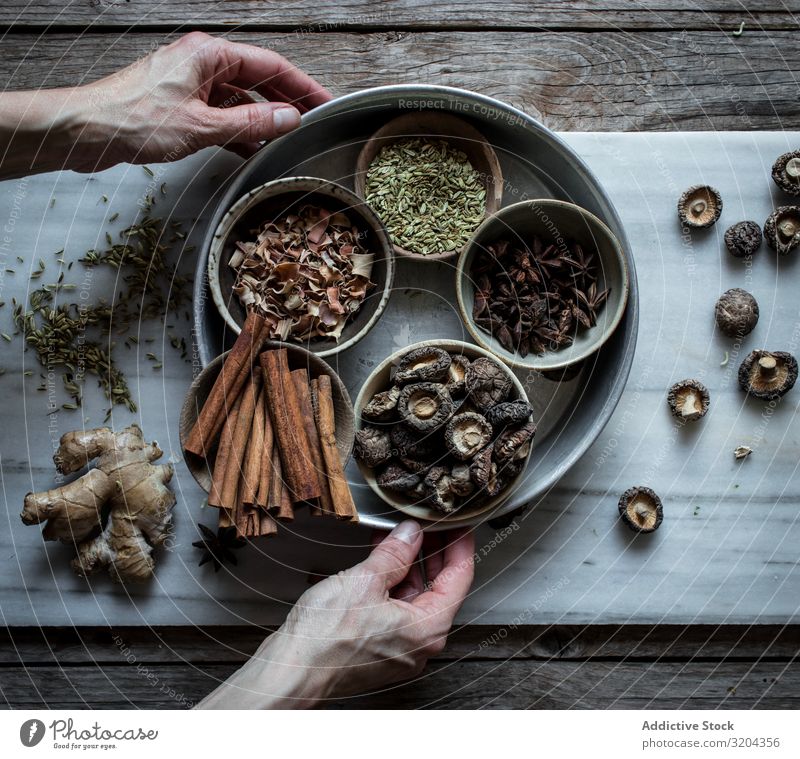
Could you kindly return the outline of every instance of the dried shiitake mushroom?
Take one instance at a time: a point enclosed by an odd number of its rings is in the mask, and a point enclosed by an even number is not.
[[[411,428],[421,432],[433,430],[445,423],[453,413],[453,402],[445,386],[439,383],[429,382],[423,382],[404,386],[398,401],[398,412],[401,419]]]
[[[508,397],[513,385],[512,381],[506,370],[494,360],[484,357],[480,357],[471,363],[467,370],[465,380],[467,391],[472,402],[480,412],[484,412],[493,406],[503,401]]]
[[[421,481],[419,474],[410,472],[401,466],[390,463],[377,478],[377,481],[380,486],[394,492],[407,493],[412,491],[418,486]]]
[[[443,466],[434,466],[429,471],[425,478],[424,483],[428,493],[428,501],[438,510],[446,514],[451,513],[456,510],[456,497],[451,486],[451,479],[450,468]]]
[[[433,346],[424,346],[411,351],[402,357],[399,363],[393,380],[399,384],[442,381],[446,378],[451,362],[450,354],[444,350]]]
[[[491,443],[474,457],[470,466],[470,476],[475,485],[480,489],[485,489],[489,481],[492,464],[493,445]]]
[[[772,213],[767,219],[764,226],[764,235],[770,247],[775,250],[781,255],[786,255],[800,244],[800,206],[782,206]]]
[[[654,531],[661,525],[663,518],[663,506],[660,498],[652,489],[642,486],[635,486],[625,491],[620,498],[618,507],[620,516],[625,524],[632,530],[642,533],[650,533]]]
[[[419,474],[427,471],[431,465],[431,461],[425,459],[408,456],[404,456],[400,455],[398,459],[401,465],[410,471]]]
[[[363,418],[369,421],[379,422],[383,422],[391,420],[396,410],[398,401],[400,394],[400,388],[396,386],[392,386],[389,390],[377,393],[362,410],[361,414]]]
[[[706,414],[709,407],[710,399],[709,393],[706,387],[698,381],[693,379],[688,379],[676,383],[670,388],[667,399],[672,414],[687,421],[697,421]]]
[[[451,419],[445,430],[445,444],[452,455],[463,462],[470,459],[492,440],[492,427],[486,419],[479,414],[467,412],[458,414]]]
[[[715,307],[715,317],[717,325],[724,334],[730,337],[742,337],[750,333],[756,326],[759,316],[759,309],[757,301],[752,294],[740,288],[732,288],[723,293],[718,300]]]
[[[529,443],[535,434],[537,426],[534,421],[528,421],[523,425],[516,427],[508,428],[498,436],[494,443],[494,450],[493,457],[498,462],[506,462],[513,458],[525,445]]]
[[[742,363],[738,372],[738,379],[741,389],[753,397],[764,400],[773,400],[779,398],[792,389],[797,379],[798,371],[798,365],[796,359],[788,352],[756,350],[749,354]]]
[[[475,486],[470,475],[470,465],[467,463],[453,464],[450,475],[451,479],[451,489],[457,496],[464,497],[470,496],[475,490]]]
[[[356,432],[355,436],[354,455],[368,467],[374,468],[388,461],[392,455],[392,446],[389,431],[369,426],[366,426]]]
[[[709,227],[717,221],[721,213],[722,207],[722,200],[720,194],[715,188],[705,185],[696,185],[686,190],[681,196],[678,202],[678,212],[680,220],[684,225],[695,228],[704,228]]]
[[[502,475],[497,463],[492,461],[489,468],[489,475],[485,490],[490,497],[493,497],[497,495],[502,491],[506,484],[506,480]]]
[[[777,186],[789,195],[800,196],[800,150],[786,153],[780,156],[775,162],[772,168],[772,177]]]
[[[456,354],[451,357],[451,362],[447,373],[446,386],[452,398],[456,398],[462,395],[466,392],[465,380],[467,370],[470,364],[469,359],[462,355]]]
[[[760,226],[755,221],[742,221],[728,228],[725,233],[724,238],[725,244],[728,250],[734,257],[742,258],[753,255],[761,245],[762,241],[762,232]]]
[[[495,430],[501,430],[507,426],[522,424],[529,418],[533,410],[528,401],[520,400],[503,402],[489,409],[485,414],[486,418]]]
[[[425,459],[431,456],[433,452],[432,445],[432,440],[430,436],[412,429],[403,424],[395,424],[390,431],[390,436],[392,447],[398,456],[407,456],[419,459]]]

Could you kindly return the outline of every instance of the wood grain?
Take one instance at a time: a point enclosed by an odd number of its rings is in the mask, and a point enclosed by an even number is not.
[[[800,125],[800,104],[791,72],[800,69],[800,52],[795,32],[755,33],[736,38],[711,32],[575,33],[458,32],[409,33],[395,32],[361,34],[230,33],[229,38],[275,49],[319,79],[337,95],[368,87],[405,82],[432,83],[462,87],[500,98],[539,118],[555,130],[575,130],[782,129]],[[92,81],[119,68],[174,37],[168,34],[56,34],[40,37],[27,34],[6,35],[0,42],[3,75],[10,89],[62,86]]]
[[[546,3],[532,3],[527,0],[504,0],[493,4],[488,14],[484,5],[466,0],[431,3],[418,0],[394,0],[390,5],[383,0],[346,0],[337,4],[314,5],[302,0],[140,0],[33,0],[29,2],[17,1],[4,4],[0,10],[0,24],[12,26],[101,25],[106,27],[157,26],[295,28],[316,32],[389,28],[402,29],[481,29],[500,28],[534,30],[544,28],[591,29],[642,29],[675,28],[736,30],[743,20],[749,29],[783,29],[794,26],[793,16],[800,8],[797,0],[789,0],[779,5],[771,0],[752,0],[745,5],[727,0],[650,0],[646,3],[597,0],[551,0]]]

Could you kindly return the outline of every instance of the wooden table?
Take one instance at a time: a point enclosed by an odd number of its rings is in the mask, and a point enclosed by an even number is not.
[[[704,446],[730,444],[719,412],[693,437],[655,443],[647,438],[671,429],[662,407],[665,382],[675,373],[719,364],[725,343],[713,337],[693,346],[692,329],[704,316],[702,300],[684,300],[654,281],[693,277],[670,235],[664,209],[676,193],[666,168],[657,187],[639,194],[652,201],[653,229],[629,208],[619,208],[633,243],[643,287],[643,331],[631,384],[605,434],[573,472],[529,513],[479,570],[479,585],[445,654],[416,682],[338,705],[358,707],[797,707],[798,604],[796,439],[791,430],[797,401],[787,401],[765,435],[762,462],[731,484],[728,460]],[[42,1],[0,8],[6,78],[12,88],[53,86],[93,80],[189,28],[203,28],[274,48],[310,71],[338,94],[369,86],[410,80],[463,86],[509,101],[559,130],[589,131],[797,129],[798,122],[796,26],[789,12],[758,1],[744,11],[722,2],[706,3],[703,13],[679,0],[649,3],[649,9],[606,10],[598,3],[553,2],[538,10],[522,2],[502,2],[487,22],[483,5],[350,2],[322,15],[298,2],[84,2]],[[0,647],[0,689],[8,706],[178,707],[192,703],[238,666],[302,588],[297,571],[284,595],[268,577],[259,588],[274,599],[268,604],[245,603],[236,611],[253,626],[222,625],[198,607],[186,615],[178,597],[171,611],[160,600],[171,588],[108,604],[109,585],[92,583],[98,606],[67,602],[86,588],[65,571],[65,550],[44,550],[35,530],[21,528],[16,516],[25,486],[48,486],[46,456],[25,457],[9,433],[0,442],[9,540],[0,540],[4,568],[0,607],[6,627]],[[21,239],[38,232],[35,250],[49,250],[65,220],[73,220],[75,250],[107,210],[96,208],[106,183],[115,188],[148,181],[139,168],[98,177],[73,198],[74,178],[30,180],[28,221],[20,222]],[[613,502],[622,484],[649,468],[661,448],[673,463],[667,473],[670,517],[656,544],[631,543],[612,523]],[[775,297],[775,267],[763,251],[753,273],[766,338],[791,342],[790,299]],[[592,604],[592,572],[634,594],[637,578],[663,591],[664,605]],[[719,260],[720,241],[712,237],[696,247],[699,290],[735,286],[742,272]],[[363,553],[357,538],[305,570],[330,571]],[[591,162],[617,143],[575,134],[573,145]],[[741,214],[774,201],[766,190],[741,184]],[[164,397],[180,397],[186,369],[165,364]],[[159,561],[163,583],[196,557],[174,551]],[[566,584],[555,554],[567,539],[579,566]],[[738,397],[723,373],[709,384],[723,409]],[[189,189],[194,175],[190,163],[170,168],[170,184]],[[498,569],[526,592],[517,597],[491,588]],[[180,524],[197,520],[196,501],[188,495],[177,506]],[[698,173],[723,184],[725,173],[698,155]],[[706,476],[674,462],[673,447],[689,459],[700,456]],[[142,425],[157,428],[170,409],[144,408]],[[640,135],[642,149],[664,156],[663,136]],[[741,155],[748,137],[727,138],[722,155]],[[611,192],[626,178],[623,169],[600,176]],[[592,472],[601,459],[618,466],[618,478]],[[737,596],[734,566],[743,566],[749,585]],[[5,427],[25,426],[26,416],[12,407]],[[480,530],[479,549],[495,539],[491,530]],[[743,418],[756,422],[760,411],[748,405]],[[177,451],[166,427],[159,439]],[[234,168],[230,158],[218,158],[221,171]],[[18,185],[4,186],[7,204]],[[236,586],[220,580],[223,597]],[[60,202],[49,210],[50,191]]]

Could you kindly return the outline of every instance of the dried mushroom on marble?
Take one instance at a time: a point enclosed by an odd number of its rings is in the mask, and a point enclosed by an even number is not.
[[[451,363],[451,357],[445,350],[431,346],[425,346],[409,352],[403,357],[398,365],[394,381],[399,384],[441,381],[447,376]]]
[[[715,318],[718,328],[726,335],[730,337],[742,337],[750,333],[756,326],[759,316],[759,309],[757,301],[752,294],[740,288],[732,288],[723,293],[718,300],[715,307]]]
[[[800,245],[800,206],[782,206],[773,212],[767,219],[764,226],[764,235],[769,246],[780,255],[786,255]]]
[[[254,232],[255,240],[240,241],[227,264],[237,273],[233,289],[244,309],[255,310],[267,319],[270,339],[301,342],[320,339],[338,340],[350,317],[358,311],[374,283],[370,280],[374,255],[363,247],[361,233],[345,212],[334,212],[309,204],[264,224]]]
[[[642,486],[635,486],[625,491],[620,498],[618,508],[621,519],[631,530],[641,533],[652,533],[661,525],[663,518],[663,506],[660,498],[652,489]]]
[[[678,212],[680,220],[686,226],[696,228],[706,228],[712,226],[719,218],[722,208],[722,200],[720,194],[715,188],[705,185],[692,186],[682,194],[678,202]]]
[[[426,506],[446,516],[467,507],[475,507],[500,494],[512,484],[527,462],[536,427],[532,420],[532,408],[524,398],[516,398],[511,371],[492,359],[481,357],[474,360],[424,345],[401,357],[387,387],[382,388],[364,403],[359,416],[364,426],[356,436],[355,456],[365,466],[375,470],[375,483],[396,499]],[[439,381],[416,381],[421,376],[436,376]]]
[[[453,402],[445,386],[439,383],[431,382],[422,382],[405,386],[401,391],[397,406],[398,414],[402,422],[411,428],[420,432],[430,431],[436,429],[445,423],[451,417],[453,410]]]
[[[668,404],[673,415],[686,421],[695,421],[706,415],[710,402],[710,397],[707,388],[697,380],[689,379],[675,383],[670,389],[667,398]]]
[[[776,185],[787,194],[795,196],[800,196],[800,150],[785,153],[776,160],[772,168],[772,177]]]
[[[797,379],[798,367],[796,359],[788,352],[756,350],[750,353],[741,364],[738,373],[738,381],[741,389],[753,397],[764,400],[773,400],[779,398],[792,389]]]
[[[724,235],[724,239],[726,247],[732,256],[739,258],[744,258],[753,255],[761,245],[763,238],[761,228],[758,223],[751,221],[742,221],[728,228]]]

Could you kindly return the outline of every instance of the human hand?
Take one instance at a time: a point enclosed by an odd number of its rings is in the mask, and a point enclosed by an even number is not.
[[[339,698],[414,677],[422,671],[429,657],[442,651],[455,615],[469,591],[473,577],[474,540],[471,532],[462,529],[444,537],[440,534],[425,535],[427,587],[423,585],[416,559],[423,542],[423,534],[416,522],[404,521],[379,543],[365,561],[314,586],[301,596],[283,626],[267,640],[247,664],[201,704],[201,708],[248,708],[313,706],[323,700]]]

